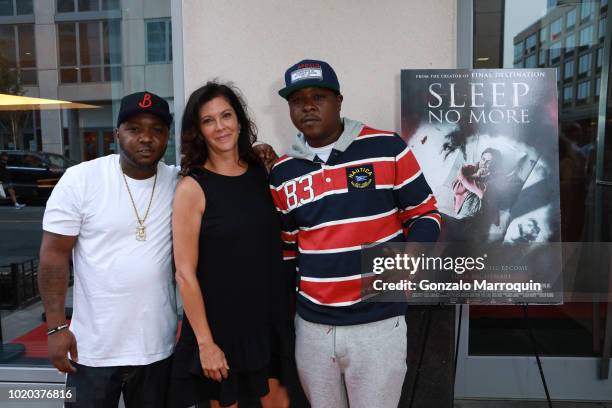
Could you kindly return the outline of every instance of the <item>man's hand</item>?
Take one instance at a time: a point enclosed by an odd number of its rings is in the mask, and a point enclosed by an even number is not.
[[[254,146],[253,147],[254,150],[262,164],[266,169],[268,173],[269,173],[273,165],[278,158],[278,156],[274,150],[270,145],[265,143],[262,143]]]
[[[76,368],[71,364],[67,354],[70,353],[70,358],[77,363],[78,359],[77,344],[74,334],[69,330],[63,330],[48,336],[48,353],[49,359],[56,369],[57,368],[60,372],[67,373],[72,373],[76,372]]]

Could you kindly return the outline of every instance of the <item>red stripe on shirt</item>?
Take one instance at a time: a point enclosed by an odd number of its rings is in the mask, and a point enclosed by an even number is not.
[[[292,234],[284,231],[281,231],[281,238],[283,241],[292,242],[296,242],[297,240],[297,233]]]
[[[420,167],[411,150],[396,163],[396,172],[395,185],[401,185],[402,183],[416,175],[420,171]]]
[[[302,250],[320,250],[337,249],[358,246],[367,243],[374,242],[391,235],[401,229],[401,224],[396,212],[384,217],[372,220],[351,222],[343,224],[328,226],[312,230],[304,230],[299,232],[299,248]]]
[[[362,130],[358,136],[356,137],[358,138],[361,136],[365,136],[373,134],[383,134],[392,135],[395,133],[391,132],[374,129],[366,126],[364,126]]]
[[[283,258],[296,258],[296,251],[287,250],[283,250]]]
[[[436,203],[437,203],[435,197],[432,195],[429,199],[422,203],[408,210],[404,210],[400,212],[400,219],[404,222],[429,212],[437,210]]]

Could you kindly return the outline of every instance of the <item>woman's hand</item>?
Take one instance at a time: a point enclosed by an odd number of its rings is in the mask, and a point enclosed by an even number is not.
[[[220,382],[224,379],[227,379],[229,367],[223,352],[215,343],[208,343],[210,344],[199,345],[199,355],[201,364],[205,377]]]

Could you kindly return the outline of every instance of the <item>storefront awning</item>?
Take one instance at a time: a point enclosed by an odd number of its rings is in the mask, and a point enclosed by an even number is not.
[[[90,109],[99,108],[99,106],[81,103],[50,99],[20,96],[5,94],[0,94],[0,111],[40,110],[72,109]]]

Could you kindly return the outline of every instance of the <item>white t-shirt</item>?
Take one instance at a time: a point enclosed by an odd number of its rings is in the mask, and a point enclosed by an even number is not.
[[[317,156],[325,163],[328,159],[335,144],[335,143],[320,147],[314,147],[310,146],[306,141],[306,144],[309,150]]]
[[[47,203],[43,221],[43,230],[53,233],[78,237],[73,253],[74,270],[73,315],[70,326],[76,337],[79,363],[88,366],[146,365],[161,360],[172,354],[177,327],[176,301],[172,273],[171,217],[173,196],[178,179],[178,168],[159,163],[154,196],[146,222],[146,241],[136,241],[137,219],[122,176],[118,155],[109,155],[69,168],[55,187]],[[140,217],[144,217],[152,190],[154,177],[145,180],[127,179]]]

